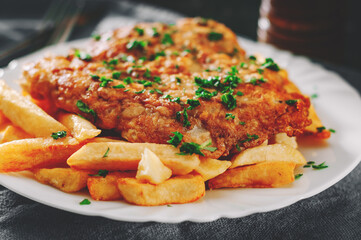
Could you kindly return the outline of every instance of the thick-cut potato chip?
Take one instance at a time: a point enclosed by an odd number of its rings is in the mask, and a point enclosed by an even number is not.
[[[218,176],[208,181],[208,186],[210,189],[225,188],[269,188],[280,187],[288,184],[294,182],[294,171],[296,164],[291,162],[265,162],[252,165],[230,169]]]
[[[79,141],[83,141],[84,140],[93,138],[97,136],[101,133],[101,130],[96,128],[94,125],[87,120],[77,115],[69,113],[60,113],[58,117],[58,120],[71,131],[71,135]]]
[[[119,190],[126,201],[137,205],[150,206],[170,204],[177,204],[193,202],[205,195],[205,186],[203,178],[199,175],[188,174],[190,175],[177,176],[169,179],[161,184],[155,185],[133,178],[121,178],[117,180]]]
[[[275,142],[281,144],[287,145],[292,147],[296,149],[298,147],[296,139],[296,137],[290,137],[285,133],[279,133],[275,135]]]
[[[47,184],[59,189],[64,192],[69,192],[67,193],[75,192],[79,191],[87,186],[87,180],[91,171],[82,171],[76,170],[69,168],[56,168],[48,169],[44,168],[42,169],[37,169],[33,171],[35,179],[44,184]]]
[[[210,158],[202,157],[200,159],[200,165],[194,170],[198,173],[203,177],[204,181],[208,180],[217,176],[221,174],[227,170],[231,165],[232,163],[229,161],[224,161]]]
[[[3,133],[3,136],[0,142],[0,143],[4,143],[12,141],[17,140],[28,138],[30,138],[34,137],[25,132],[20,128],[16,127],[12,125],[10,125],[6,127]]]
[[[184,175],[195,169],[200,163],[198,155],[178,155],[179,149],[172,147],[174,146],[163,144],[141,143],[115,142],[97,142],[93,143],[88,143],[70,157],[66,163],[73,168],[80,169],[93,170],[106,169],[110,171],[125,170],[137,170],[139,161],[140,161],[145,148],[149,149],[157,155],[163,163],[166,166],[172,170],[173,174],[180,175]]]
[[[49,138],[38,138],[18,140],[6,143],[0,144],[0,172],[15,172],[37,168],[52,167],[62,163],[65,163],[67,158],[82,146],[76,139],[69,137],[56,140]]]
[[[117,180],[120,178],[130,178],[128,177],[134,178],[136,174],[134,170],[133,172],[112,172],[108,174],[104,177],[99,176],[97,177],[92,176],[88,178],[87,184],[89,192],[92,198],[91,199],[104,201],[119,200],[123,198],[118,188],[117,184]]]
[[[52,133],[60,131],[68,131],[65,126],[60,123],[45,112],[39,107],[25,97],[20,95],[14,90],[7,86],[4,81],[0,80],[0,109],[7,118],[15,125],[22,128],[23,130],[31,135],[38,137],[49,137]]]
[[[263,146],[259,146],[252,148],[247,149],[238,154],[234,156],[232,160],[232,164],[230,168],[235,168],[241,166],[249,165],[257,163],[266,162],[275,162],[279,161],[288,162],[292,162],[299,166],[306,164],[306,160],[300,152],[292,147],[282,144],[273,144],[271,145]]]

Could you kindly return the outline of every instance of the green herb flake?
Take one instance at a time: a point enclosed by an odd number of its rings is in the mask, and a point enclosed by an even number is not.
[[[155,89],[153,90],[159,94],[163,95],[163,92],[162,91],[158,89]]]
[[[152,36],[154,37],[158,37],[160,35],[157,30],[157,28],[153,27],[152,29],[153,33]]]
[[[98,34],[94,34],[91,36],[95,41],[99,41],[101,38],[102,37]]]
[[[135,26],[134,30],[137,31],[137,32],[139,36],[143,36],[144,34],[144,29],[143,29],[136,27]]]
[[[128,85],[134,82],[131,77],[125,77],[127,78],[123,79],[123,82]]]
[[[327,130],[331,131],[329,132],[336,133],[336,130],[335,130],[331,128]]]
[[[85,199],[80,202],[78,203],[81,205],[89,205],[92,203],[87,199]]]
[[[195,93],[196,96],[200,98],[206,99],[208,100],[217,95],[219,93],[216,91],[212,92],[212,93],[202,88],[198,88]]]
[[[188,107],[188,110],[192,110],[198,106],[200,106],[200,104],[199,100],[187,99],[187,104],[191,105]]]
[[[257,71],[259,74],[263,74],[264,70],[260,68],[258,68]]]
[[[157,52],[154,56],[155,61],[156,60],[160,57],[165,57],[166,55],[164,51],[159,51],[161,52]]]
[[[224,105],[227,109],[232,110],[236,108],[237,106],[237,102],[234,96],[230,93],[226,93],[221,96],[221,100]]]
[[[235,119],[235,115],[230,113],[226,113],[225,116],[226,120]]]
[[[237,91],[236,95],[239,96],[243,96],[244,95],[243,92],[239,91]]]
[[[296,180],[302,177],[304,175],[302,174],[296,174],[295,177]]]
[[[244,125],[247,124],[243,121],[240,121],[239,123],[240,125]]]
[[[90,74],[91,78],[94,80],[98,80],[101,78],[99,76],[94,74]]]
[[[262,66],[269,69],[273,71],[279,71],[280,69],[278,65],[273,61],[274,60],[270,58],[266,58],[264,64],[263,62]]]
[[[111,88],[118,89],[124,88],[126,87],[122,84],[118,84],[120,85],[116,85]]]
[[[173,45],[174,43],[172,39],[170,34],[166,33],[165,35],[164,33],[163,39],[162,37],[161,43],[167,45],[165,44]]]
[[[293,99],[291,100],[286,100],[285,102],[286,104],[291,106],[295,105],[298,101],[298,100]]]
[[[129,50],[143,50],[148,44],[148,42],[144,41],[139,41],[135,40],[130,42],[126,45],[126,48]]]
[[[134,92],[136,94],[141,94],[145,92],[146,90],[144,88],[143,90]]]
[[[181,146],[179,155],[188,155],[197,154],[202,156],[206,156],[201,152],[201,146],[199,144],[192,142],[184,142]]]
[[[147,68],[143,75],[143,77],[148,78],[152,77],[151,76],[151,71]]]
[[[90,56],[89,54],[79,51],[81,50],[76,49],[74,55],[80,59],[84,61],[87,61],[88,62],[92,60],[91,54]]]
[[[158,76],[154,76],[153,79],[154,82],[159,84],[160,82],[161,84],[161,78]]]
[[[311,96],[311,100],[312,99],[318,98],[318,94],[312,94]]]
[[[247,138],[246,139],[241,141],[241,143],[247,142],[258,139],[259,137],[259,136],[254,134],[252,135],[251,135],[247,133],[246,136],[247,134]]]
[[[104,59],[103,64],[107,69],[114,70],[115,66],[119,63],[119,60],[117,59],[112,59],[108,61],[105,61]]]
[[[85,113],[91,114],[93,116],[94,120],[95,121],[97,117],[97,115],[94,110],[89,108],[87,104],[86,104],[80,100],[78,100],[76,104],[76,105],[80,111],[84,112]]]
[[[236,148],[238,152],[241,152],[242,151],[239,145],[240,144],[236,144]]]
[[[108,175],[109,171],[107,170],[98,170],[98,173],[96,174],[89,174],[89,176],[99,177],[103,177],[104,178]]]
[[[208,33],[208,39],[211,41],[218,41],[222,39],[223,39],[223,34],[221,33],[215,32],[212,32]]]
[[[108,156],[108,154],[110,150],[109,146],[103,156],[103,158],[109,157]]]
[[[323,132],[323,131],[327,129],[323,126],[321,127],[316,128],[319,133]]]
[[[100,78],[101,83],[98,85],[101,87],[106,87],[107,86],[109,82],[113,82],[114,80],[107,78],[103,76]]]
[[[250,55],[252,56],[249,56],[249,60],[254,61],[258,60],[257,59],[254,55]]]
[[[119,71],[115,72],[112,73],[112,78],[115,79],[119,79],[121,75],[121,72]]]
[[[174,136],[170,136],[170,140],[167,141],[167,142],[175,147],[177,147],[181,142],[183,138],[183,136],[180,132],[176,131],[177,132],[171,132],[175,135]]]
[[[55,132],[51,134],[51,137],[56,140],[60,138],[62,138],[66,137],[67,133],[66,131],[57,131],[59,132]]]
[[[318,165],[312,165],[312,168],[318,170],[326,168],[328,168],[328,166],[324,164],[326,163],[324,162]]]

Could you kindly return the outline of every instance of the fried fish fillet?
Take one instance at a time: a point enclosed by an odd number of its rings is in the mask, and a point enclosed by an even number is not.
[[[309,99],[298,92],[289,92],[283,87],[290,81],[278,72],[279,68],[270,58],[263,61],[246,57],[245,52],[239,45],[235,34],[222,24],[212,20],[196,18],[179,20],[175,26],[161,23],[144,23],[122,28],[97,36],[82,50],[74,49],[66,56],[49,56],[27,65],[24,69],[23,76],[25,80],[24,87],[34,99],[49,99],[55,103],[58,108],[81,115],[91,120],[98,128],[114,130],[130,142],[166,143],[176,131],[183,134],[182,142],[192,142],[200,144],[212,140],[213,151],[203,149],[202,153],[208,157],[217,158],[228,155],[241,147],[248,148],[256,146],[278,133],[287,133],[290,137],[299,134],[312,122],[308,118],[310,103]]]

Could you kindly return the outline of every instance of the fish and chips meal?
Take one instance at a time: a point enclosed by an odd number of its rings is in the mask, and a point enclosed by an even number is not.
[[[201,18],[180,19],[176,24],[152,23],[142,23],[93,36],[83,48],[73,48],[62,56],[47,55],[24,66],[20,82],[23,92],[19,93],[0,81],[0,121],[2,132],[0,148],[0,173],[31,171],[35,179],[67,193],[71,193],[87,189],[92,199],[101,201],[122,200],[132,204],[148,206],[187,203],[195,201],[204,196],[207,189],[232,188],[270,188],[286,186],[295,180],[295,168],[306,165],[307,161],[297,148],[296,137],[305,137],[323,140],[330,137],[330,131],[323,126],[310,101],[288,78],[286,70],[282,69],[273,59],[260,56],[248,56],[238,43],[236,35],[227,27],[213,20]],[[82,205],[91,203],[87,199]]]

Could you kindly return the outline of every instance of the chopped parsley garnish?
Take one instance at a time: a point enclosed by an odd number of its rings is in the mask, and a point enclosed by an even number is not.
[[[296,174],[295,177],[296,180],[303,176],[303,174]]]
[[[176,80],[178,84],[181,84],[181,79],[178,77],[176,77]]]
[[[100,79],[101,82],[99,86],[102,87],[106,87],[109,82],[113,82],[113,80],[105,77],[103,75]]]
[[[181,142],[183,138],[183,136],[180,132],[176,131],[177,132],[171,132],[175,135],[173,136],[174,137],[170,136],[170,140],[168,141],[166,141],[175,147],[177,147]]]
[[[265,83],[268,81],[262,77],[263,78],[258,79],[256,78],[252,78],[250,81],[251,84],[255,86],[258,86],[256,85],[260,86],[262,82],[263,83]]]
[[[79,204],[82,205],[89,205],[92,203],[87,199],[82,200]]]
[[[312,99],[318,98],[318,94],[312,94],[311,96],[311,100]]]
[[[331,131],[329,132],[336,133],[336,130],[335,130],[331,128],[327,130]]]
[[[99,76],[94,74],[90,74],[91,78],[94,80],[98,80],[101,78]]]
[[[241,148],[240,148],[239,144],[236,144],[236,148],[238,152],[241,152]]]
[[[247,124],[243,121],[240,121],[239,123],[240,125],[244,125]]]
[[[140,28],[136,27],[133,29],[138,32],[137,33],[140,35],[138,36],[143,36],[144,34],[144,30]]]
[[[192,142],[184,142],[181,146],[179,155],[187,155],[198,154],[202,156],[206,156],[201,152],[201,146],[199,144]]]
[[[102,37],[98,34],[93,34],[92,37],[95,41],[99,41],[101,38]]]
[[[180,104],[180,97],[176,97],[174,98],[169,100],[172,102],[174,102]]]
[[[257,71],[259,74],[263,74],[264,70],[260,68],[258,68]]]
[[[104,178],[108,175],[109,171],[107,170],[98,170],[98,173],[96,174],[89,174],[89,176],[99,177],[103,177]]]
[[[319,133],[323,131],[323,130],[327,130],[326,129],[323,125],[322,127],[318,127],[317,130]]]
[[[74,55],[80,59],[84,61],[87,61],[88,62],[92,60],[91,54],[90,56],[89,54],[79,51],[81,50],[76,49]]]
[[[244,62],[243,61],[240,65],[240,68],[248,68],[248,65]]]
[[[296,104],[298,100],[286,100],[285,103],[291,106],[295,105]]]
[[[183,111],[181,111],[177,112],[176,115],[176,120],[181,121],[181,117],[183,114],[183,125],[184,127],[188,127],[192,125],[191,124],[188,119],[188,115],[187,110],[185,107]]]
[[[191,105],[186,109],[191,110],[193,110],[195,108],[200,105],[200,104],[199,100],[189,99],[187,99],[187,104]]]
[[[154,76],[153,79],[153,81],[157,83],[161,83],[161,78],[158,76]]]
[[[146,90],[144,88],[143,90],[134,92],[136,94],[141,94],[145,92]]]
[[[119,71],[115,72],[112,73],[112,78],[115,79],[119,79],[121,75],[121,72]]]
[[[205,142],[199,147],[202,149],[207,150],[211,152],[213,152],[217,150],[217,148],[215,147],[210,147],[208,146],[212,145],[212,140],[210,140]]]
[[[251,55],[250,57],[249,55],[249,60],[256,61],[257,59],[255,56]]]
[[[164,93],[162,91],[158,89],[154,89],[155,93],[156,91],[157,93],[162,95]]]
[[[274,63],[273,59],[269,58],[266,58],[265,61],[266,62],[262,64],[262,66],[269,69],[274,71],[278,71],[280,70],[279,66],[275,63]]]
[[[147,68],[143,75],[143,77],[148,78],[152,77],[151,76],[151,71]]]
[[[170,34],[166,33],[166,35],[165,33],[161,41],[163,45],[164,44],[168,44],[173,45],[174,43],[172,39]]]
[[[124,88],[126,87],[122,84],[118,84],[120,85],[116,85],[111,88],[117,89]]]
[[[137,82],[143,85],[145,86],[143,87],[149,87],[153,85],[153,82],[145,80],[137,80]]]
[[[66,137],[67,133],[66,131],[57,131],[59,132],[55,132],[51,134],[51,137],[56,140],[60,138],[62,138]]]
[[[103,156],[103,158],[108,157],[108,154],[110,150],[109,146]]]
[[[206,100],[210,99],[218,94],[218,92],[216,91],[212,92],[212,93],[208,91],[203,88],[198,88],[195,93],[196,96],[204,99],[208,99]]]
[[[208,33],[208,39],[211,41],[218,41],[222,39],[223,38],[223,34],[221,33],[215,32],[212,32]]]
[[[225,116],[226,120],[235,119],[235,115],[230,113],[226,113]]]
[[[152,28],[153,32],[152,36],[154,37],[158,37],[160,35],[155,27]]]
[[[131,77],[125,77],[127,78],[123,79],[123,82],[128,85],[129,84],[133,83],[134,82]]]
[[[135,40],[130,42],[126,45],[126,48],[129,50],[143,50],[148,44],[148,42],[144,41],[139,41]]]
[[[117,59],[113,59],[109,61],[105,61],[104,59],[103,64],[107,69],[114,70],[114,66],[118,64],[119,60]]]
[[[154,56],[155,61],[156,60],[160,57],[165,57],[166,55],[164,51],[159,51],[161,52],[157,52]]]
[[[324,164],[326,163],[324,162],[318,165],[312,165],[312,168],[318,170],[326,168],[328,168],[328,166]]]
[[[244,95],[243,92],[239,91],[237,91],[236,95],[239,96],[243,96]]]
[[[241,141],[241,143],[247,142],[258,139],[259,137],[259,136],[254,134],[252,135],[251,135],[247,133],[247,138],[246,139]]]
[[[97,115],[94,110],[89,108],[87,104],[86,104],[80,100],[78,100],[76,104],[76,105],[80,111],[84,112],[85,113],[91,114],[93,116],[94,120],[95,121],[97,117]]]
[[[221,96],[221,100],[224,105],[227,109],[232,110],[236,108],[237,106],[237,102],[234,96],[230,93],[226,93]]]

